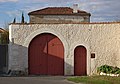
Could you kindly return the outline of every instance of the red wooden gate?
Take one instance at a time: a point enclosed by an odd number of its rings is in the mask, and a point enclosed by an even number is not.
[[[64,48],[62,43],[59,38],[58,38],[55,36],[51,34],[47,34],[49,33],[45,34],[41,34],[35,37],[31,42],[29,46],[29,59],[28,57],[29,61],[29,74],[33,74],[46,75],[64,75]]]
[[[86,56],[86,48],[82,46],[79,46],[75,48],[74,55],[74,75],[76,76],[80,76],[87,75],[86,70],[86,59],[87,61]]]

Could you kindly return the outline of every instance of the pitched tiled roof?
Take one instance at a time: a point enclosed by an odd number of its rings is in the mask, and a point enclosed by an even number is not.
[[[73,9],[69,7],[49,7],[42,9],[30,12],[28,15],[89,15],[91,14],[84,11],[78,10],[78,12],[77,13],[73,13]]]
[[[5,31],[5,30],[1,28],[0,29],[0,33],[6,32]]]

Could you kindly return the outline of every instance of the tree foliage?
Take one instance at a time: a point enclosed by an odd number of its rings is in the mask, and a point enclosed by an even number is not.
[[[6,29],[4,32],[0,33],[0,44],[8,44],[9,42],[9,33]]]
[[[22,12],[22,18],[21,23],[25,23],[24,18],[24,14]]]
[[[13,23],[16,23],[16,18],[14,18]]]

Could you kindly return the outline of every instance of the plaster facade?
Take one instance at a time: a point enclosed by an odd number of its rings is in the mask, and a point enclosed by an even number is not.
[[[64,53],[65,67],[64,69],[65,75],[74,75],[74,49],[78,46],[82,45],[83,46],[87,49],[87,75],[91,75],[96,73],[96,69],[101,65],[107,64],[112,66],[116,66],[120,67],[120,23],[85,23],[75,24],[70,23],[72,24],[11,24],[9,27],[9,34],[10,32],[9,39],[10,40],[9,47],[9,70],[20,70],[26,72],[28,72],[28,48],[31,41],[36,35],[43,33],[50,33],[57,36],[62,42],[64,46]],[[95,58],[91,58],[91,53],[95,53]]]
[[[72,15],[30,15],[30,23],[61,23],[65,22],[63,23],[77,22],[90,22],[90,17],[86,15],[82,16]]]

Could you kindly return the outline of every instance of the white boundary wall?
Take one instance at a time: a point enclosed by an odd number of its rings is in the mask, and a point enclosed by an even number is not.
[[[82,45],[87,49],[87,75],[91,75],[95,73],[96,73],[96,68],[101,65],[106,64],[113,66],[117,66],[120,67],[120,23],[90,23],[88,24],[11,24],[9,27],[9,34],[10,32],[9,38],[10,42],[9,47],[9,70],[16,70],[27,71],[28,73],[28,50],[29,44],[34,37],[42,33],[50,33],[57,36],[62,42],[64,46],[64,54],[65,66],[65,70],[64,68],[65,75],[74,75],[74,50],[77,46]],[[91,53],[95,53],[95,58],[91,58]]]

